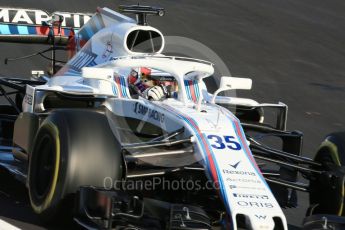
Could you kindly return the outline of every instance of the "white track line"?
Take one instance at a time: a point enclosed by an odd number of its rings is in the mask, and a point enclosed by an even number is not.
[[[17,226],[12,225],[9,223],[1,219],[0,220],[0,230],[20,230],[22,229],[15,227]]]

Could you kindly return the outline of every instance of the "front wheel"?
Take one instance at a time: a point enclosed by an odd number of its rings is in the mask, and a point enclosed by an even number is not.
[[[105,178],[111,178],[115,180],[120,180],[122,176],[122,166],[123,162],[120,150],[120,145],[113,135],[108,123],[107,119],[104,114],[98,111],[72,110],[62,110],[54,112],[43,122],[35,138],[34,147],[29,159],[29,163],[28,186],[31,205],[34,211],[46,222],[50,222],[61,215],[69,218],[69,211],[73,205],[73,196],[78,190],[80,186],[89,186],[102,187],[104,183]]]
[[[308,211],[307,215],[320,214],[330,214],[340,216],[345,216],[345,198],[344,200],[345,192],[344,187],[345,183],[345,132],[340,132],[329,134],[321,144],[314,160],[322,165],[318,170],[326,172],[310,180],[310,203],[311,205]]]
[[[62,175],[63,171],[61,163],[61,147],[59,131],[56,125],[51,122],[46,122],[41,127],[36,137],[36,142],[30,159],[28,187],[29,187],[29,193],[31,205],[35,212],[43,216],[56,211],[56,207],[62,198],[62,186],[60,185],[62,182]],[[58,178],[60,180],[58,186]]]

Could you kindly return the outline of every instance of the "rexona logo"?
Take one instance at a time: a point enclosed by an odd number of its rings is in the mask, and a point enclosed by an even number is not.
[[[4,8],[0,8],[0,23],[14,24],[31,25],[42,25],[43,21],[47,21],[50,19],[50,15],[47,12],[40,10],[22,9]],[[68,27],[79,28],[85,24],[89,20],[91,15],[87,14],[79,13],[57,12],[52,13],[57,14],[64,16],[64,20],[62,23],[62,27]]]
[[[247,207],[264,208],[272,208],[274,207],[273,204],[264,202],[254,202],[242,201],[238,201],[237,204],[242,207]]]
[[[249,194],[245,194],[233,193],[233,196],[237,198],[242,198],[257,199],[268,199],[270,198],[266,195],[261,195]]]
[[[231,170],[223,169],[223,173],[226,174],[234,174],[243,175],[254,176],[256,175],[255,172],[241,171]]]
[[[238,163],[233,164],[229,164],[232,168],[236,169],[237,168],[241,161],[236,162]]]

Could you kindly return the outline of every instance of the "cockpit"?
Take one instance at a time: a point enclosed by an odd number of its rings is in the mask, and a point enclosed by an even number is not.
[[[146,98],[150,100],[160,100],[166,98],[177,98],[178,92],[178,84],[176,79],[170,74],[156,69],[144,67],[137,68],[133,68],[130,72],[129,76],[127,78],[130,94],[132,98],[137,98],[140,96]]]

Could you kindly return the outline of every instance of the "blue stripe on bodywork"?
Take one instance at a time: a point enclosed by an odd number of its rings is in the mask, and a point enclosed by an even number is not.
[[[69,35],[71,31],[71,29],[65,28],[63,29],[64,33],[65,36],[69,36]]]
[[[197,100],[199,100],[200,94],[199,87],[199,85],[196,80],[194,83],[194,88]]]
[[[222,197],[224,198],[226,203],[229,204],[228,197],[226,193],[224,192],[226,191],[221,175],[220,177],[221,173],[219,170],[219,168],[217,160],[214,160],[215,167],[217,171],[218,177],[218,182],[220,186],[223,189],[220,189]],[[214,159],[216,159],[215,155],[212,149],[213,148],[209,148],[210,151]],[[211,146],[205,134],[203,134],[205,139],[208,144],[208,146]],[[231,209],[229,205],[227,205],[226,208],[228,211],[228,213],[231,213]]]
[[[16,25],[9,25],[9,29],[11,34],[19,34],[18,31],[18,26]]]
[[[188,99],[191,100],[192,100],[191,93],[190,95],[189,81],[187,80],[184,81],[185,87],[185,91],[186,89]]]
[[[253,163],[249,156],[250,154],[252,157],[252,153],[247,151],[247,149],[242,147],[247,143],[243,143],[241,138],[240,137],[241,134],[243,138],[245,135],[241,126],[239,124],[240,132],[242,133],[238,133],[235,122],[237,122],[239,123],[238,119],[231,114],[226,111],[224,111],[226,115],[226,116],[230,121],[235,131],[236,136],[239,141],[241,146],[245,152],[247,157],[249,160],[254,169],[262,181],[269,191],[271,191],[271,190],[266,181],[262,175],[261,172],[258,171],[257,166],[258,165],[254,165],[254,161]]]
[[[17,27],[19,34],[24,35],[28,35],[29,34],[28,27],[26,26],[19,26]]]
[[[198,131],[191,122],[190,120],[191,120],[196,124],[195,120],[191,118],[187,118],[183,115],[179,113],[171,108],[164,106],[163,108],[173,113],[178,117],[185,121],[193,130],[197,137],[199,141],[199,143],[203,143],[202,142],[201,136],[200,136]],[[205,163],[209,172],[211,172],[210,165],[208,161],[207,154],[205,147],[206,146],[201,145],[202,151],[203,156],[204,156],[203,160],[206,161],[203,163]]]
[[[10,32],[9,25],[3,24],[2,26],[0,23],[0,34],[9,34],[7,35],[12,34]]]
[[[184,80],[186,92],[187,92],[187,97],[189,100],[193,100],[192,94],[190,86],[192,84],[194,89],[194,93],[196,100],[197,101],[198,101],[200,96],[199,85],[197,81],[195,80]]]
[[[125,82],[124,77],[120,77],[120,80],[121,88],[123,96],[127,98],[128,96],[126,90],[126,86]]]
[[[28,32],[29,34],[34,35],[32,34],[37,34],[37,31],[35,26],[27,26]]]
[[[193,130],[196,136],[199,141],[199,143],[202,143],[202,139],[201,135],[203,135],[209,147],[210,145],[207,138],[206,138],[205,134],[200,134],[198,131],[190,121],[191,120],[196,124],[197,124],[195,120],[191,117],[187,118],[185,115],[180,113],[174,109],[164,106],[163,107],[163,108],[173,113],[178,117],[185,121]],[[216,168],[216,172],[218,175],[218,180],[219,186],[223,189],[220,189],[221,195],[226,203],[227,204],[229,204],[228,199],[228,197],[223,193],[227,190],[224,189],[224,185],[222,180],[219,176],[221,175],[219,171],[219,166],[218,168],[217,160],[214,160],[215,168]],[[200,144],[201,148],[202,148],[203,160],[206,165],[208,172],[211,173],[210,164],[208,160],[206,149],[206,146]],[[231,210],[229,206],[230,205],[226,205],[226,208],[230,216]],[[212,154],[212,158],[217,159],[215,158],[214,157],[214,153],[211,148],[207,148],[209,149],[211,154]],[[230,220],[230,223],[232,223],[232,220]]]
[[[112,86],[113,95],[114,94],[116,96],[118,96],[117,89],[114,83]]]

